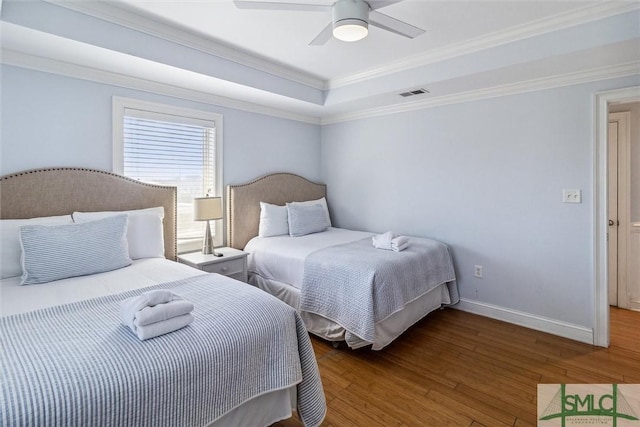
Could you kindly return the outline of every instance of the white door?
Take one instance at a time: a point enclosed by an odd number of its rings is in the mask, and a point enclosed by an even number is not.
[[[628,279],[630,271],[638,265],[637,260],[629,260],[629,248],[631,227],[630,220],[630,173],[629,169],[630,161],[630,112],[614,113],[609,115],[608,139],[608,213],[609,217],[608,240],[608,282],[609,304],[623,308],[630,308],[631,299]],[[632,251],[634,258],[636,251]]]
[[[609,121],[608,128],[608,226],[608,283],[609,305],[618,306],[618,228],[617,224],[618,218],[618,123]]]

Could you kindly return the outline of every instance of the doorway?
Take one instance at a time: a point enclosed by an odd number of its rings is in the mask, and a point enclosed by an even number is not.
[[[637,190],[631,180],[631,143],[636,141],[632,140],[631,125],[635,127],[633,137],[637,137],[638,117],[640,117],[640,103],[631,103],[610,105],[609,110],[607,149],[608,155],[608,222],[608,283],[609,305],[624,309],[640,308],[640,279],[635,273],[635,262],[640,256],[639,240],[633,235],[635,222],[640,222],[640,212],[636,212]],[[635,197],[632,204],[632,189]],[[639,144],[634,144],[636,152]]]
[[[616,229],[616,237],[620,238],[620,230],[618,225],[619,211],[616,218],[610,218],[608,194],[610,181],[608,174],[610,167],[608,163],[609,157],[609,114],[625,104],[640,103],[640,87],[636,86],[607,92],[596,95],[596,130],[595,153],[595,188],[594,237],[595,315],[593,331],[593,344],[599,346],[608,347],[610,342],[609,331],[609,275],[611,268],[609,264],[609,249],[608,240],[611,227],[608,220],[613,219]],[[615,282],[619,282],[620,273],[624,274],[626,279],[630,274],[635,275],[640,267],[637,262],[624,263],[633,268],[619,268],[620,256],[617,256],[616,269],[617,277]],[[628,227],[635,232],[635,224],[627,219]],[[620,296],[620,289],[616,286],[616,305]],[[629,242],[627,242],[625,254],[627,258],[631,255],[628,250]],[[634,237],[640,238],[640,233],[633,233]],[[635,160],[631,160],[630,171],[633,167]],[[635,208],[630,208],[631,212],[635,212]]]

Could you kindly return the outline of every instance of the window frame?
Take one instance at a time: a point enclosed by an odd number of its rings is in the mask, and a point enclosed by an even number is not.
[[[185,123],[189,123],[189,119],[201,120],[214,123],[215,133],[215,185],[213,196],[222,197],[223,210],[226,214],[225,204],[223,178],[223,118],[221,114],[164,104],[123,97],[112,97],[112,120],[113,124],[112,143],[112,171],[120,175],[124,175],[124,124],[125,110],[130,109],[143,111],[176,117],[176,119],[185,118]],[[225,217],[221,220],[214,221],[211,225],[214,236],[214,243],[216,247],[224,245],[224,228]],[[189,240],[178,245],[178,253],[192,252],[201,249],[204,236],[204,232],[202,238]]]

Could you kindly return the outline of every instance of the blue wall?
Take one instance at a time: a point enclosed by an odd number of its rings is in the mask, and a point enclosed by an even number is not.
[[[337,226],[383,232],[389,230],[404,234],[436,238],[450,245],[453,251],[462,298],[591,328],[593,324],[594,290],[593,264],[594,152],[593,94],[603,90],[638,85],[640,77],[626,78],[452,105],[322,126],[322,177],[329,190],[329,203]],[[562,204],[562,189],[582,189],[582,204]],[[474,265],[484,265],[484,279],[474,278]]]
[[[4,65],[1,69],[1,83],[2,121],[0,155],[0,175],[26,169],[51,166],[76,166],[112,170],[112,96],[121,96],[223,114],[224,130],[224,185],[246,181],[270,172],[285,171],[301,174],[313,180],[320,180],[320,126],[173,98],[124,88]]]

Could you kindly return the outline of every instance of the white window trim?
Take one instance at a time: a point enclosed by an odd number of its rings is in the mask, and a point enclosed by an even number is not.
[[[223,188],[223,118],[221,114],[157,103],[122,97],[112,97],[112,120],[113,126],[112,133],[112,172],[123,176],[124,170],[124,128],[123,124],[125,113],[125,108],[154,112],[181,117],[188,117],[215,123],[216,154],[215,159],[215,180],[216,184],[213,196],[223,197],[223,212],[226,212]],[[212,226],[215,234],[214,244],[216,247],[224,245],[224,219],[213,222]],[[187,252],[201,249],[203,239],[199,239],[182,244],[178,248],[179,253]]]

